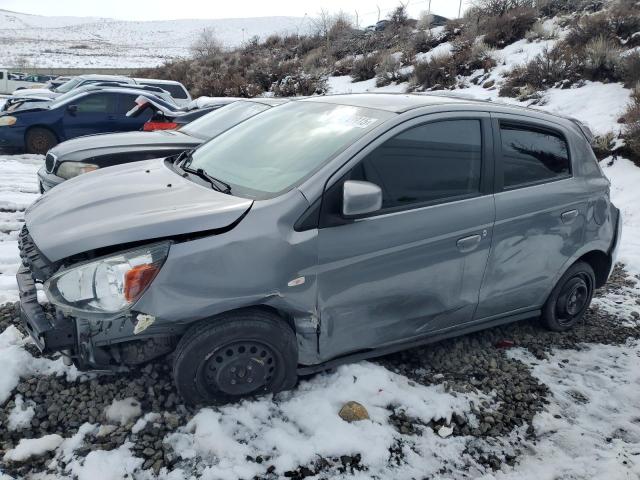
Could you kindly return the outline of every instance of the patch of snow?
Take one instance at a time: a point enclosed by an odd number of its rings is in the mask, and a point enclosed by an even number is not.
[[[513,349],[506,354],[531,366],[534,376],[549,387],[553,396],[544,411],[534,418],[533,423],[538,439],[524,449],[517,468],[507,473],[499,473],[495,476],[500,479],[537,480],[550,480],[562,478],[617,479],[640,478],[640,461],[637,456],[640,451],[640,404],[638,400],[638,389],[640,385],[640,344],[636,342],[624,346],[586,345],[579,350],[558,350],[547,360],[536,360],[527,350]]]
[[[66,470],[78,480],[121,480],[125,478],[134,478],[133,473],[137,471],[143,464],[143,459],[134,456],[131,451],[132,443],[128,442],[118,448],[110,451],[102,450],[96,450],[89,453],[84,460],[76,459],[72,461],[67,465]]]
[[[143,430],[149,422],[153,423],[160,419],[160,413],[151,412],[146,414],[141,418],[139,418],[133,426],[131,430],[132,433],[136,434]]]
[[[56,434],[50,434],[39,438],[21,439],[16,447],[7,451],[3,457],[3,461],[23,461],[34,456],[39,456],[49,451],[55,450],[63,441],[63,437]]]
[[[75,451],[83,445],[86,435],[96,432],[98,427],[96,425],[88,423],[83,423],[75,434],[70,437],[63,440],[58,449],[57,456],[65,462],[69,462],[72,458]]]
[[[419,53],[415,54],[415,60],[418,62],[427,62],[437,57],[444,56],[451,54],[452,48],[452,42],[444,42],[439,44],[427,52]]]
[[[279,394],[274,401],[269,397],[253,401],[247,401],[214,409],[204,408],[183,428],[166,439],[183,459],[202,458],[210,463],[205,476],[209,478],[248,478],[264,474],[267,465],[244,461],[247,456],[254,456],[260,452],[270,452],[270,463],[274,465],[278,474],[312,462],[320,455],[328,458],[348,454],[361,454],[363,463],[369,467],[368,476],[375,476],[387,472],[389,451],[400,435],[389,422],[389,405],[402,405],[407,415],[418,418],[426,424],[433,419],[444,419],[448,422],[454,412],[470,415],[470,404],[485,398],[475,394],[447,394],[442,385],[427,387],[410,382],[407,378],[393,373],[378,365],[363,362],[358,364],[341,367],[333,374],[323,374],[300,383],[295,391]],[[452,437],[445,440],[426,427],[421,437],[403,438],[412,454],[408,456],[406,465],[401,466],[403,479],[410,472],[427,476],[435,474],[442,465],[459,459],[465,445],[464,437]],[[337,415],[343,404],[351,400],[359,402],[367,408],[370,419],[352,423],[345,422]]]
[[[0,375],[0,404],[4,403],[9,397],[12,391],[17,385],[20,378],[29,375],[65,375],[69,381],[74,381],[78,374],[76,367],[65,366],[61,358],[54,360],[33,357],[24,347],[25,343],[29,341],[28,337],[24,337],[15,326],[11,325],[0,334],[0,364],[2,368],[2,375]]]
[[[140,402],[133,398],[129,397],[122,400],[114,400],[105,410],[105,415],[107,420],[114,423],[119,423],[123,426],[141,415],[141,409]]]
[[[34,402],[30,401],[25,402],[22,396],[19,394],[14,398],[15,406],[10,412],[7,421],[7,426],[9,430],[19,430],[29,426],[35,413],[35,406]]]

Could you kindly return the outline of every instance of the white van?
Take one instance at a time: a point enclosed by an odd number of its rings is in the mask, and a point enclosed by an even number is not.
[[[19,89],[41,88],[46,85],[43,83],[39,83],[29,79],[29,76],[23,73],[12,71],[5,69],[0,69],[0,94],[10,94]]]

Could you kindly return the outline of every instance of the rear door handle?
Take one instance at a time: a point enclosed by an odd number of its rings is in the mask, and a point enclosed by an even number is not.
[[[482,238],[482,236],[478,234],[465,237],[461,238],[457,240],[457,247],[459,251],[464,253],[469,252],[475,249],[479,244]]]
[[[108,118],[108,120],[115,120],[116,118],[116,116],[114,115],[110,115],[106,118]]]
[[[577,217],[579,213],[577,209],[573,209],[562,213],[561,216],[562,222],[566,224],[571,223]]]

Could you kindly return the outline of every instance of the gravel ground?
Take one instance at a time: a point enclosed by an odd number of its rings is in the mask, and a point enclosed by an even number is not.
[[[533,376],[529,366],[508,356],[505,352],[512,347],[523,347],[540,359],[545,359],[552,349],[581,349],[587,343],[624,344],[629,338],[640,339],[640,327],[595,305],[591,308],[581,325],[570,332],[560,334],[545,330],[534,320],[496,328],[381,358],[377,363],[418,383],[426,385],[441,384],[450,392],[479,392],[493,395],[493,401],[485,401],[473,407],[474,420],[455,414],[453,420],[453,435],[470,437],[464,457],[490,471],[517,464],[525,441],[536,441],[532,420],[548,403],[549,389]],[[73,382],[54,376],[34,376],[22,379],[9,400],[0,407],[0,424],[5,426],[19,396],[36,411],[30,424],[21,430],[13,431],[4,428],[0,430],[0,458],[23,438],[38,438],[48,434],[70,437],[86,422],[102,424],[101,428],[89,433],[75,455],[81,458],[93,450],[111,450],[131,441],[134,455],[145,460],[141,468],[157,472],[163,468],[186,467],[163,440],[167,434],[186,424],[197,411],[183,406],[171,382],[169,361],[158,361],[126,375],[84,376]],[[106,425],[104,410],[114,401],[129,397],[136,398],[144,412],[162,412],[160,418],[133,434],[132,423],[124,425]],[[304,465],[284,475],[290,478],[303,478],[317,474],[348,473],[366,469],[358,455],[345,455],[339,458],[320,458],[312,465]],[[36,472],[61,474],[66,466],[64,461],[51,462],[52,452],[21,462],[0,462],[2,471],[14,477],[27,477]],[[390,420],[401,435],[420,435],[427,427],[438,431],[445,421],[441,419],[426,425],[406,415],[401,405],[389,405]],[[630,297],[636,279],[629,279],[621,268],[617,268],[607,286],[597,293],[599,297],[614,295]],[[17,304],[0,305],[0,332],[10,325],[19,326]],[[402,462],[402,441],[390,450],[390,462]],[[248,461],[269,462],[269,451]],[[36,357],[40,354],[30,345],[29,351]],[[637,312],[630,311],[631,320],[637,318]],[[640,312],[640,298],[633,298],[638,307]]]

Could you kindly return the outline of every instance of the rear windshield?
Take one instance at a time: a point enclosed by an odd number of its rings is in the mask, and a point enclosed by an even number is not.
[[[395,115],[385,111],[334,104],[298,101],[283,105],[253,117],[207,142],[194,151],[191,168],[202,168],[210,175],[231,185],[233,195],[257,199],[270,198],[282,193],[305,180],[335,156],[369,131]]]
[[[248,101],[237,101],[215,110],[183,126],[180,130],[187,134],[204,140],[208,140],[249,118],[270,108],[270,106],[261,103]]]
[[[151,86],[158,87],[170,93],[173,98],[180,99],[188,99],[187,93],[182,86],[183,85],[175,84],[156,83],[152,81],[139,81],[138,83],[142,85],[146,85]]]

